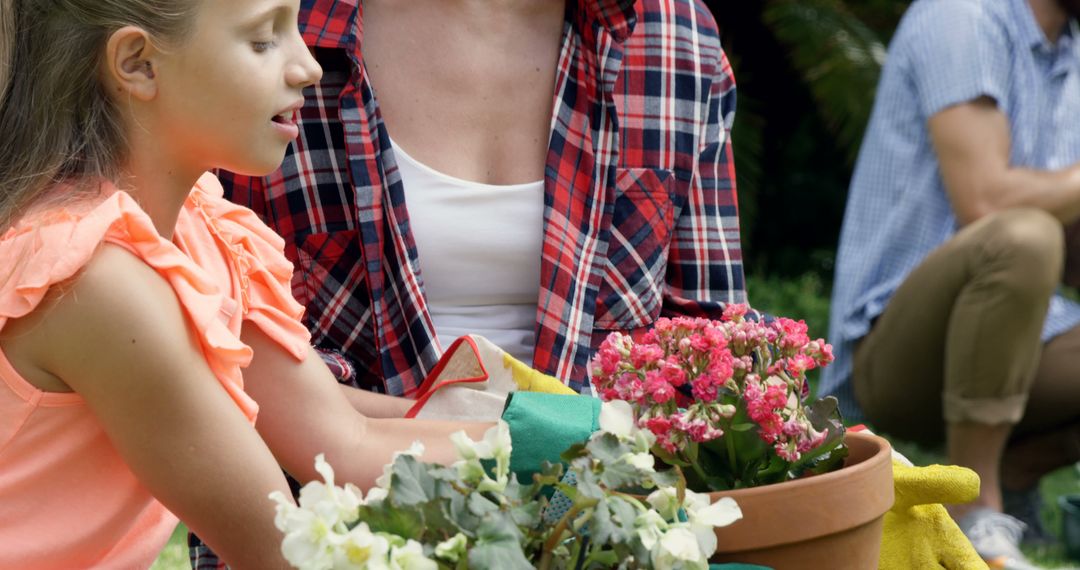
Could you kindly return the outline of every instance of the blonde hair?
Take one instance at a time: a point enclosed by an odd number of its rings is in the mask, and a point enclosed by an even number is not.
[[[20,211],[58,183],[70,183],[77,193],[94,191],[100,179],[116,181],[126,142],[116,107],[101,83],[98,73],[108,36],[128,24],[145,29],[157,42],[182,42],[192,24],[199,0],[0,0],[0,231],[10,225]]]

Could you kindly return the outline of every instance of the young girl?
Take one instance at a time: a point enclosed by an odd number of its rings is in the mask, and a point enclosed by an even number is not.
[[[323,451],[343,479],[370,486],[392,454],[418,438],[429,446],[428,460],[450,460],[447,435],[463,427],[478,439],[486,426],[371,418],[356,413],[311,347],[289,287],[292,267],[282,255],[282,241],[247,210],[227,203],[209,169],[221,168],[258,175],[275,169],[298,128],[292,118],[304,102],[300,92],[322,73],[297,34],[297,0],[0,0],[0,338],[0,568],[149,567],[180,517],[233,567],[282,566],[269,492],[288,489],[279,465],[303,481],[314,478],[313,457]],[[353,394],[354,406],[375,409],[388,403],[373,395]]]

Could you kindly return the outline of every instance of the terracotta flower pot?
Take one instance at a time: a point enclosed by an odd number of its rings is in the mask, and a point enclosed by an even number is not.
[[[890,445],[883,439],[873,435],[849,432],[844,437],[850,453],[842,469],[829,473],[768,486],[712,493],[713,500],[725,496],[734,498],[742,510],[743,518],[732,525],[716,529],[718,550],[712,562],[741,562],[765,565],[778,570],[798,569],[863,570],[877,569],[882,536],[884,514],[892,505],[894,499]]]

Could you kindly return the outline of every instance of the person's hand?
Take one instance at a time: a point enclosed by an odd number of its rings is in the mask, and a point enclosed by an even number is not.
[[[941,569],[986,569],[986,565],[946,511],[942,503],[963,503],[972,501],[979,496],[979,477],[972,471],[963,467],[935,465],[924,467],[908,466],[894,459],[895,504],[885,515],[883,540],[878,570]]]

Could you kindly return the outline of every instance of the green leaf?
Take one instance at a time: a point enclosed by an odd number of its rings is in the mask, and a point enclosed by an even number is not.
[[[482,518],[494,512],[498,512],[499,508],[497,504],[480,493],[478,492],[469,494],[467,501],[468,508],[471,513]]]
[[[366,523],[373,532],[384,532],[404,537],[418,539],[426,529],[420,509],[401,507],[382,507],[374,508],[366,505],[359,508],[360,520]]]
[[[579,442],[571,446],[559,456],[565,463],[571,463],[573,460],[583,456],[586,454],[585,449],[585,442]]]
[[[618,553],[612,550],[603,550],[590,553],[585,564],[585,568],[613,568],[619,565],[621,558]]]
[[[460,529],[469,537],[475,537],[482,522],[481,518],[471,512],[468,507],[466,497],[460,494],[456,494],[455,496],[451,497],[446,512],[447,517]]]
[[[432,465],[428,467],[428,472],[431,477],[437,480],[450,482],[459,480],[459,475],[456,468],[437,466]]]
[[[598,437],[594,438],[589,441],[587,445],[588,453],[595,459],[607,466],[615,463],[622,457],[633,450],[630,446],[620,441],[617,436],[609,433],[605,433]]]
[[[729,427],[730,431],[740,432],[744,432],[752,429],[756,427],[756,425],[747,421],[742,423],[734,424]]]
[[[526,557],[521,546],[517,527],[502,517],[487,517],[478,530],[476,544],[470,548],[468,556],[469,568],[479,570],[532,570],[533,566]]]
[[[576,485],[571,485],[566,483],[560,482],[554,487],[559,491],[563,493],[571,502],[575,501],[578,494],[578,490]]]
[[[516,505],[508,511],[510,516],[518,526],[530,529],[538,527],[540,523],[543,504],[540,500],[535,500]]]
[[[600,484],[599,476],[590,470],[575,473],[577,476],[577,493],[572,497],[575,504],[581,503],[583,499],[592,500],[601,500],[607,495]]]
[[[681,459],[679,457],[668,452],[658,445],[654,445],[651,451],[657,457],[664,463],[668,465],[682,467],[689,467],[690,463]]]
[[[674,468],[662,471],[658,471],[651,477],[657,487],[673,487],[679,482],[679,474]]]
[[[505,499],[515,504],[531,501],[536,496],[537,492],[533,490],[533,485],[524,486],[519,483],[515,475],[511,473],[507,484],[502,493]]]
[[[601,510],[605,512],[606,523],[604,532],[601,532],[599,523],[594,527],[591,523],[590,528],[594,529],[593,538],[597,544],[629,544],[636,534],[634,523],[638,515],[638,510],[626,500],[617,496],[612,496],[597,506],[597,514],[594,520],[598,520]]]
[[[614,536],[619,534],[619,529],[616,521],[614,521],[607,501],[600,501],[594,508],[589,526],[590,537],[600,544],[605,544]]]
[[[428,472],[426,466],[411,455],[401,455],[393,462],[391,485],[389,495],[389,502],[394,505],[405,506],[425,503],[437,497],[436,481]]]
[[[845,429],[839,409],[838,400],[833,396],[827,396],[812,403],[806,410],[807,416],[813,428],[820,432],[828,431],[826,438],[820,447],[830,448],[843,440]]]
[[[838,469],[842,467],[844,459],[848,456],[848,448],[845,446],[839,446],[817,459],[807,471],[814,474],[820,474],[830,472]]]

